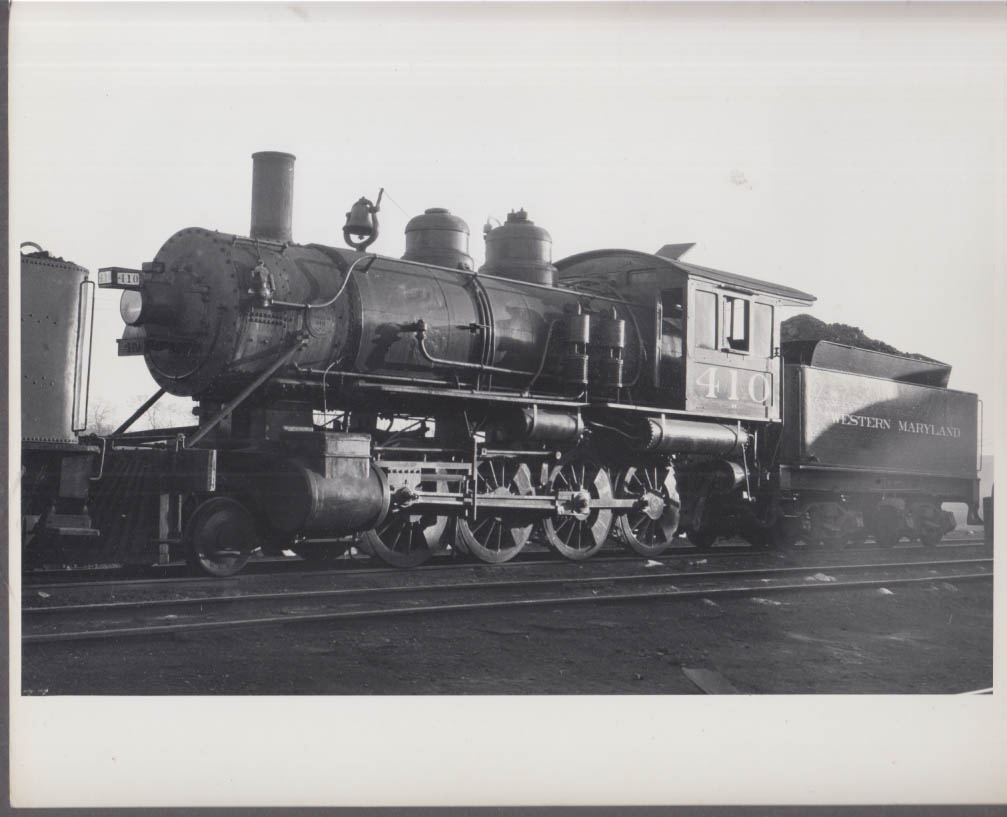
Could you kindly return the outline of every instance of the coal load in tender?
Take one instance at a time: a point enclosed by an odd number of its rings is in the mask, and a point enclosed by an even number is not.
[[[783,321],[781,336],[782,342],[799,341],[828,341],[849,346],[922,360],[931,361],[935,359],[921,354],[903,352],[884,342],[870,337],[860,328],[841,323],[827,323],[810,315],[802,313]]]

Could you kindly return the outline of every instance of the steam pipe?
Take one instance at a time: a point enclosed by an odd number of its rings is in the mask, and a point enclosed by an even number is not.
[[[403,331],[410,331],[415,333],[418,341],[418,347],[421,354],[427,361],[435,365],[517,376],[531,376],[531,380],[526,388],[526,395],[537,380],[544,368],[554,327],[561,319],[556,319],[551,322],[548,330],[542,356],[535,372],[505,368],[479,363],[480,364],[449,360],[437,357],[431,354],[425,344],[427,327],[426,320],[420,319],[412,324],[403,327]]]
[[[348,270],[335,295],[325,302],[311,303],[288,302],[275,300],[270,300],[269,306],[278,308],[310,310],[327,308],[335,303],[343,293],[351,276],[358,264],[365,261],[372,263],[376,260],[377,256],[371,255],[363,255],[353,261]],[[369,266],[362,270],[365,271]]]

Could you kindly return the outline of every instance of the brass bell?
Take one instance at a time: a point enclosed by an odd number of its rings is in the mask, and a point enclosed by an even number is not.
[[[380,210],[380,205],[383,194],[383,188],[380,189],[377,203],[373,203],[365,197],[360,198],[346,215],[346,222],[343,228],[344,241],[351,247],[357,250],[364,250],[377,239],[379,228],[377,214]]]
[[[346,223],[344,227],[344,232],[361,237],[369,237],[374,233],[373,203],[365,197],[361,197],[346,215]]]

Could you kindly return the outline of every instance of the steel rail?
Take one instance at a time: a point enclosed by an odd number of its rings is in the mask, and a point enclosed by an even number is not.
[[[134,610],[195,605],[305,599],[359,595],[371,595],[409,593],[485,590],[565,585],[626,584],[642,582],[700,580],[783,574],[815,573],[827,570],[835,572],[869,571],[972,564],[993,563],[991,559],[968,559],[861,565],[767,567],[714,571],[699,571],[575,577],[552,577],[533,579],[513,579],[474,583],[453,582],[427,585],[397,585],[385,587],[364,587],[240,594],[236,595],[124,601],[22,608],[22,614],[59,614],[96,611]]]
[[[345,559],[346,567],[303,569],[304,561],[278,560],[254,562],[241,574],[226,578],[192,575],[139,578],[103,578],[94,580],[35,582],[31,574],[22,575],[22,590],[44,591],[77,588],[112,586],[126,588],[133,586],[167,585],[183,583],[217,585],[280,577],[295,579],[330,576],[402,575],[402,569],[388,566],[365,555]],[[718,545],[712,550],[701,550],[685,545],[669,549],[652,560],[664,564],[670,560],[696,559],[700,560],[750,556],[756,557],[777,554],[803,553],[813,547],[765,549],[750,545]],[[474,570],[497,568],[506,569],[567,565],[572,564],[551,552],[528,552],[501,566],[472,560],[428,563],[409,570],[409,574],[466,569]],[[647,559],[633,552],[617,551],[595,556],[583,565],[588,566],[609,563],[629,562]],[[889,552],[893,550],[905,550],[920,553],[928,551],[910,543],[888,548],[877,546],[843,547],[839,553]],[[934,549],[954,550],[989,547],[983,539],[973,540],[946,540]],[[449,553],[439,559],[452,559]],[[185,569],[184,565],[172,565],[178,569]],[[375,566],[367,567],[367,562],[374,562]]]
[[[994,559],[949,559],[940,561],[894,562],[883,564],[827,565],[740,568],[732,570],[699,570],[671,573],[631,573],[624,575],[556,577],[524,579],[509,579],[471,583],[449,582],[438,584],[397,584],[387,587],[340,587],[332,589],[279,591],[264,593],[242,593],[235,595],[214,595],[183,598],[150,598],[131,601],[102,601],[86,604],[54,604],[42,607],[21,607],[22,614],[62,614],[95,610],[140,609],[192,605],[282,600],[370,594],[460,590],[493,590],[511,587],[543,587],[556,584],[627,584],[652,581],[678,581],[778,574],[815,573],[830,570],[836,573],[879,569],[890,570],[908,568],[992,563]]]
[[[852,590],[951,581],[992,580],[993,573],[978,573],[927,577],[876,579],[841,582],[806,583],[769,586],[750,586],[593,595],[568,596],[445,604],[417,607],[380,608],[240,619],[181,624],[28,635],[22,636],[22,644],[33,644],[184,633],[283,624],[363,619],[441,613],[450,613],[591,603],[743,596],[756,593],[762,596],[775,593],[822,590]]]
[[[285,568],[278,570],[251,571],[247,568],[240,574],[225,578],[193,575],[152,578],[128,578],[39,583],[22,581],[22,590],[58,590],[64,588],[82,588],[108,586],[121,587],[187,583],[223,586],[228,583],[246,582],[253,579],[283,577],[288,578],[304,578],[334,576],[404,575],[402,568],[388,566],[383,562],[364,555],[346,559],[345,564],[374,562],[375,567],[353,566],[323,569],[294,570],[302,567],[306,562],[284,561],[254,562],[250,564]],[[522,559],[508,562],[503,568],[507,570],[518,567],[560,566],[573,564],[551,552],[531,552],[522,554]],[[499,568],[503,566],[471,560],[465,561],[452,560],[445,563],[428,563],[409,569],[407,574],[450,570]],[[629,562],[643,559],[635,553],[624,552],[591,558],[590,565],[614,562]],[[713,554],[718,556],[743,555],[753,550],[746,546]],[[696,554],[691,549],[679,554],[665,554],[660,558],[679,558]],[[453,559],[448,555],[434,558]]]

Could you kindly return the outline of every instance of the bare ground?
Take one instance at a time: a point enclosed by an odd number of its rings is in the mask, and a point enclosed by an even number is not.
[[[693,694],[702,692],[684,670],[706,670],[718,689],[749,693],[956,693],[992,686],[992,582],[974,581],[851,591],[831,590],[712,600],[673,600],[426,615],[405,619],[302,624],[116,642],[89,642],[27,646],[23,655],[23,694],[181,695],[186,694],[266,695],[417,694]]]

